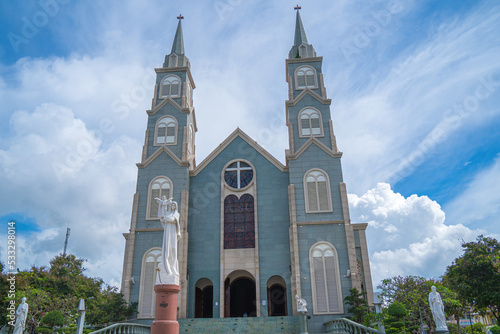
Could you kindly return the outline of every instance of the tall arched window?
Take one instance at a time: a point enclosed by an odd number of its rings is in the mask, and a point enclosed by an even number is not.
[[[323,212],[328,212],[332,211],[332,203],[330,189],[330,185],[328,177],[326,173],[321,170],[316,169],[310,171],[305,174],[304,179],[304,191],[306,206],[306,213]]]
[[[338,258],[337,252],[331,244],[324,242],[320,242],[312,246],[310,252],[311,278],[313,293],[313,300],[314,314],[337,313],[343,313],[343,308],[340,281]]]
[[[157,122],[155,132],[156,132],[155,139],[155,145],[176,144],[177,134],[177,123],[176,119],[170,116],[166,116],[161,118]]]
[[[224,248],[228,249],[251,248],[255,248],[255,235],[254,212],[254,199],[252,195],[248,194],[244,194],[240,199],[234,195],[227,196],[224,201]]]
[[[303,89],[307,87],[313,89],[317,88],[316,74],[315,70],[311,67],[305,66],[301,66],[303,67],[299,67],[296,71],[296,89]]]
[[[180,97],[180,83],[181,81],[179,77],[172,75],[166,77],[161,81],[160,90],[160,98],[170,97],[175,98]]]
[[[154,288],[156,275],[155,275],[157,266],[161,256],[161,249],[157,248],[150,250],[144,255],[142,265],[140,287],[139,316],[137,317],[142,318],[154,318],[155,302],[155,295]]]
[[[172,190],[173,192],[172,182],[167,177],[161,176],[156,178],[151,182],[149,187],[148,208],[148,218],[158,218],[158,204],[155,198],[162,198],[162,196],[166,196],[168,198],[172,197]]]
[[[321,114],[316,109],[308,108],[301,111],[298,116],[299,120],[299,130],[300,136],[304,137],[313,136],[319,136],[323,135],[322,121]]]

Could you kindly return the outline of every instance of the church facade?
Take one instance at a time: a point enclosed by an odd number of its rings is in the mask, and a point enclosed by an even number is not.
[[[159,204],[153,199],[165,196],[178,202],[182,237],[179,241],[178,252],[181,291],[178,302],[178,318],[260,317],[297,315],[296,295],[306,300],[312,329],[331,319],[348,315],[343,300],[353,286],[364,292],[369,303],[374,302],[365,231],[367,224],[352,224],[349,215],[346,186],[343,181],[340,152],[337,146],[330,111],[331,100],[327,96],[322,73],[322,60],[307,39],[300,16],[297,10],[294,44],[286,60],[286,80],[288,84],[288,98],[285,103],[289,142],[284,165],[238,128],[198,165],[195,159],[195,139],[198,125],[193,104],[194,81],[184,49],[181,19],[178,24],[171,52],[166,56],[162,67],[156,69],[156,79],[151,110],[147,111],[148,119],[141,161],[138,166],[137,190],[134,195],[130,231],[124,234],[126,241],[122,282],[122,291],[127,301],[138,303],[137,321],[149,323],[154,319],[155,294],[153,288],[162,245],[162,229],[157,213]]]

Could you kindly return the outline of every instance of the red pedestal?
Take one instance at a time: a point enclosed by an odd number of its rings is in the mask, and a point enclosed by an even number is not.
[[[179,334],[179,324],[177,321],[177,297],[180,290],[180,285],[159,284],[154,286],[154,290],[156,295],[155,319],[151,327],[151,334]]]

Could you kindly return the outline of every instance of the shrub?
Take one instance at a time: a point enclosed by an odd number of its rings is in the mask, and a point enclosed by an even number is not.
[[[52,329],[47,327],[41,326],[40,326],[36,329],[36,333],[45,334],[52,334],[54,333]]]
[[[500,327],[496,325],[489,328],[489,329],[492,334],[500,334]]]
[[[46,325],[51,328],[55,326],[61,326],[64,324],[64,320],[63,316],[61,312],[57,310],[52,310],[42,317],[41,322],[42,324]]]

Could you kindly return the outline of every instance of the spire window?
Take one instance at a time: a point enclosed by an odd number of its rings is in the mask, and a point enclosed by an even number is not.
[[[314,68],[307,66],[301,66],[303,67],[299,67],[296,71],[296,89],[304,89],[306,88],[315,89],[318,87],[316,79],[316,73],[314,69]]]
[[[177,98],[180,97],[180,85],[181,81],[179,77],[172,75],[166,77],[161,81],[160,90],[160,97],[163,98],[169,97],[173,98]]]
[[[299,132],[301,137],[318,136],[323,136],[323,131],[321,115],[316,109],[308,108],[301,111],[298,116],[299,120]]]
[[[304,188],[306,207],[306,213],[332,212],[332,208],[331,203],[332,203],[330,189],[330,185],[329,180],[327,175],[324,171],[320,170],[312,170],[305,174],[304,181]]]
[[[174,117],[167,116],[159,119],[156,126],[155,145],[175,145],[177,137],[177,122]]]

